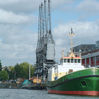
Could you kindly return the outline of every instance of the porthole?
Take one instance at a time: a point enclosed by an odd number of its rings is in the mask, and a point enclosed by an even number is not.
[[[87,85],[86,81],[81,81],[82,88],[83,87],[87,87]]]

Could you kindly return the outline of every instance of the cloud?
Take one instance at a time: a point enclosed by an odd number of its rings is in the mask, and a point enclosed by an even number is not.
[[[6,1],[1,0],[0,3],[0,4],[4,5],[14,3],[21,1],[19,0],[4,0]]]
[[[82,13],[89,15],[91,14],[92,15],[97,15],[98,14],[99,15],[97,12],[99,12],[99,1],[97,0],[82,0],[82,2],[78,5],[77,9]]]
[[[1,23],[5,24],[3,23],[11,24],[22,24],[27,23],[27,24],[32,22],[33,23],[32,21],[34,20],[32,18],[34,17],[31,16],[29,16],[17,14],[14,13],[9,11],[10,12],[0,9],[0,23]],[[36,17],[33,18],[35,18],[36,20]]]
[[[26,13],[33,12],[35,9],[36,11],[39,6],[39,3],[42,3],[40,2],[44,0],[10,0],[2,1],[4,0],[0,1],[0,8],[4,9],[8,11],[11,11],[19,13],[21,12],[22,13]],[[12,10],[12,8],[13,8],[13,9]]]
[[[16,25],[7,25],[9,24],[5,25],[4,24],[0,25],[0,27],[3,29],[0,29],[0,47],[1,45],[0,50],[0,58],[3,64],[3,65],[7,65],[7,66],[11,65],[15,65],[17,63],[26,61],[32,63],[30,64],[34,64],[35,62],[35,52],[37,41],[37,33],[33,32],[33,31],[28,29],[24,29],[20,26]]]
[[[64,4],[65,6],[74,2],[74,0],[52,0],[51,3],[52,3],[52,7],[57,8],[61,6],[63,7]]]
[[[5,1],[1,0],[0,3],[0,8],[4,9],[8,11],[18,12],[19,13],[20,12],[25,13],[34,12],[32,11],[37,11],[38,8],[42,1],[43,2],[45,1],[43,0],[7,0]],[[51,0],[52,7],[55,8],[62,5],[63,4],[68,4],[72,2],[74,0]]]
[[[33,3],[33,0],[7,0],[5,1],[0,1],[0,8],[4,9],[8,11],[13,11],[15,12],[26,11],[24,10],[29,11],[30,10]],[[12,10],[12,8],[13,8],[13,9]]]

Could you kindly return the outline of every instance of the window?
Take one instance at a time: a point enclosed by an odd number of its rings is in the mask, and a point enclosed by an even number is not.
[[[69,73],[72,73],[73,71],[73,69],[69,69]]]
[[[75,59],[75,63],[77,63],[77,59]]]
[[[80,59],[78,59],[78,63],[80,63]]]
[[[68,63],[70,63],[70,59],[68,59]]]
[[[71,59],[71,63],[73,63],[73,59]]]
[[[96,65],[99,65],[99,56],[96,56]]]
[[[64,59],[64,63],[66,63],[66,59]]]

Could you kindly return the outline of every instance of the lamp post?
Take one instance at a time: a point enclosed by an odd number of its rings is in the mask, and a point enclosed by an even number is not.
[[[31,77],[31,75],[30,64],[29,65],[29,81]]]

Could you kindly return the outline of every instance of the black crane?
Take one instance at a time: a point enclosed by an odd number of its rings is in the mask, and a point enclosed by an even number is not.
[[[38,77],[42,78],[43,82],[47,77],[48,71],[48,68],[52,67],[53,65],[54,67],[55,61],[55,43],[52,35],[51,26],[51,9],[50,11],[51,7],[50,4],[50,0],[44,0],[44,2],[40,4],[39,9],[38,24],[38,38],[36,52],[36,66],[35,75]]]

